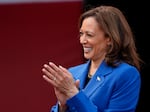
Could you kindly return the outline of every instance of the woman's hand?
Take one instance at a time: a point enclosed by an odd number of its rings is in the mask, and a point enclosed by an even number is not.
[[[62,105],[65,105],[66,104],[66,100],[72,97],[80,91],[78,89],[79,81],[77,81],[75,82],[73,78],[71,73],[65,68],[61,66],[56,66],[54,63],[50,62],[49,64],[45,64],[43,69],[42,70],[44,74],[43,77],[46,81],[52,85],[53,85],[57,99],[59,100]]]

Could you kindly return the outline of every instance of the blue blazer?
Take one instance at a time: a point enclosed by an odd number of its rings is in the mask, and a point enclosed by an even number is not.
[[[92,78],[85,87],[85,84],[90,64],[90,61],[86,62],[88,63],[83,64],[73,67],[69,68],[69,70],[72,74],[75,80],[78,79],[80,80],[80,91],[76,95],[71,98],[67,100],[67,105],[68,107],[67,112],[135,112],[139,97],[140,90],[141,84],[140,74],[138,70],[133,66],[130,65],[126,63],[122,63],[117,67],[113,67],[109,66],[103,61]],[[58,112],[58,104],[57,104],[52,107],[50,111],[53,112]]]

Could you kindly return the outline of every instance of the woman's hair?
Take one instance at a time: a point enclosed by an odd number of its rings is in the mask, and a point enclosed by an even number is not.
[[[106,38],[110,38],[111,42],[111,44],[108,48],[107,54],[106,55],[105,60],[107,64],[112,66],[116,66],[122,61],[124,61],[131,65],[135,66],[136,67],[140,70],[140,62],[142,62],[142,60],[140,59],[136,49],[134,37],[130,27],[125,17],[122,12],[118,9],[114,7],[110,6],[101,6],[94,8],[83,13],[80,18],[79,25],[79,27],[80,29],[85,18],[92,17],[94,17],[98,24],[99,24],[99,28],[103,30]]]

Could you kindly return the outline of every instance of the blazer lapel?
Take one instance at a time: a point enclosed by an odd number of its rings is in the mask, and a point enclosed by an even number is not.
[[[80,82],[80,89],[83,89],[85,85],[86,78],[88,73],[90,62],[89,60],[84,67],[83,69],[82,67],[82,71],[80,73],[80,78],[79,76]]]
[[[104,61],[102,63],[94,75],[85,88],[85,89],[82,90],[86,92],[85,93],[87,94],[87,96],[93,95],[91,94],[96,91],[96,89],[102,85],[105,79],[105,76],[111,73],[112,72],[112,68],[108,66],[107,65]]]

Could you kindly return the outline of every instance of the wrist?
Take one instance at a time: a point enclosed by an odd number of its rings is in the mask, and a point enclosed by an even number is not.
[[[68,92],[66,96],[69,98],[67,99],[71,98],[76,95],[79,91],[80,90],[76,88],[72,90],[73,91]]]

